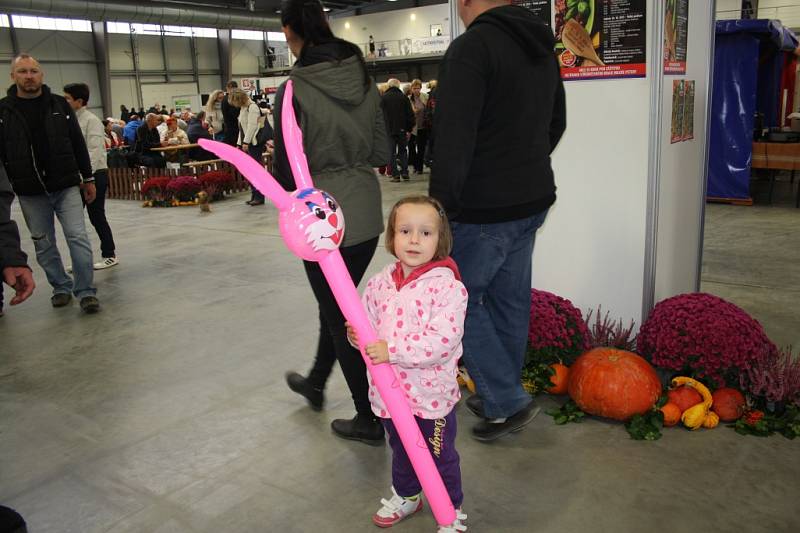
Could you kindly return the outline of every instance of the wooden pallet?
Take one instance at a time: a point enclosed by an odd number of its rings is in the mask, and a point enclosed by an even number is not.
[[[711,197],[707,197],[706,200],[711,203],[723,203],[731,205],[744,206],[752,206],[753,202],[752,198],[744,198],[746,199],[738,198],[731,198]]]

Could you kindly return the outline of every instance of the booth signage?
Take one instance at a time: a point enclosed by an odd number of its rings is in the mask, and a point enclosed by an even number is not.
[[[665,0],[664,43],[664,74],[685,74],[686,70],[688,35],[688,0]]]
[[[694,106],[695,84],[695,80],[673,80],[672,114],[671,127],[671,135],[670,142],[675,143],[689,140],[694,138],[693,132],[694,126]]]
[[[544,22],[551,27],[551,8],[552,0],[512,0],[512,4],[522,7],[530,11]]]
[[[411,45],[411,53],[417,54],[434,53],[444,53],[450,44],[450,38],[446,36],[436,36],[434,37],[429,37],[413,39]]]
[[[561,67],[562,79],[567,80],[646,77],[646,0],[555,0],[553,7],[554,30],[556,38],[556,53]]]
[[[240,81],[240,88],[245,91],[250,91],[256,88],[256,85],[255,80],[247,78],[242,78]]]

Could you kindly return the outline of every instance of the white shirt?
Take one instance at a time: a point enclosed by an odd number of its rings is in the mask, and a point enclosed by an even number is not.
[[[108,168],[107,163],[107,155],[105,147],[105,135],[104,128],[100,119],[85,107],[74,111],[87,146],[91,162],[92,172],[94,173],[99,170],[104,170]]]

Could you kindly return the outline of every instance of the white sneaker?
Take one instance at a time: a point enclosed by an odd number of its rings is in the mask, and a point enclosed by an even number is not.
[[[108,257],[110,258],[105,258],[100,262],[94,263],[93,267],[95,271],[96,270],[100,270],[108,268],[115,266],[119,264],[119,260],[115,257]]]
[[[393,497],[389,500],[381,499],[382,506],[373,517],[374,524],[382,528],[387,528],[392,526],[409,516],[421,510],[423,506],[421,493],[411,499],[402,497],[398,495],[392,486]]]
[[[456,533],[466,531],[467,527],[462,521],[467,519],[467,515],[460,510],[462,509],[456,509],[456,518],[452,524],[446,525],[439,525],[437,533]]]

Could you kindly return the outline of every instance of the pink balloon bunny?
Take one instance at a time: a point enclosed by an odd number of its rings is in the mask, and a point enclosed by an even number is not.
[[[289,195],[261,165],[243,152],[223,143],[203,139],[199,140],[201,146],[231,163],[278,208],[280,232],[288,248],[303,260],[318,261],[343,314],[356,331],[361,344],[360,349],[368,370],[392,418],[437,522],[441,525],[451,524],[457,518],[449,496],[391,365],[387,364],[374,365],[364,354],[364,346],[378,340],[338,249],[344,233],[344,218],[335,199],[324,191],[314,188],[302,142],[302,133],[297,123],[293,106],[293,87],[291,79],[286,84],[282,107],[282,123],[285,146],[297,189]]]

